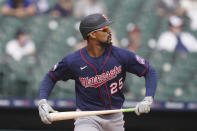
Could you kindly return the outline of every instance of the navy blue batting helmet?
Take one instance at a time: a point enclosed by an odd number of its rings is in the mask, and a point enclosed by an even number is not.
[[[81,21],[79,29],[85,41],[86,39],[87,41],[88,34],[93,31],[104,27],[104,26],[108,26],[112,23],[105,15],[98,13],[94,14],[92,14],[87,16]]]

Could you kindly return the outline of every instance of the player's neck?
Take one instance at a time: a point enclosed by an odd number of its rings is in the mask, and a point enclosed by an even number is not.
[[[98,45],[94,45],[94,46],[90,44],[89,43],[86,49],[88,53],[91,57],[97,58],[101,56],[104,52],[105,51],[105,47],[100,46]]]

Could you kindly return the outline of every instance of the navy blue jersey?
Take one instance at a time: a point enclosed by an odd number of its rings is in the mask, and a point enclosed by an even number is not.
[[[147,61],[133,53],[127,50],[112,46],[105,49],[105,52],[100,57],[96,58],[91,57],[87,52],[86,47],[67,56],[62,59],[62,61],[55,65],[53,69],[50,72],[50,77],[56,81],[61,80],[65,81],[71,79],[75,80],[76,101],[76,105],[78,109],[85,110],[92,110],[115,109],[120,109],[122,106],[125,98],[122,90],[126,75],[126,72],[129,72],[141,77],[141,76],[145,75],[149,67],[149,65]]]
[[[32,5],[32,1],[30,0],[23,0],[24,4],[23,2],[23,7],[25,7],[25,8],[31,5]],[[17,8],[13,6],[15,6],[13,0],[9,0],[7,3],[7,5],[11,8]]]

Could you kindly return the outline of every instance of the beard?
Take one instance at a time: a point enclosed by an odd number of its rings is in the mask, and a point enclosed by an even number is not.
[[[105,47],[106,48],[111,46],[112,44],[111,39],[110,41],[111,37],[111,33],[108,37],[106,42],[103,42],[99,41],[100,46]]]
[[[100,46],[105,47],[110,47],[112,44],[112,42],[99,42]]]

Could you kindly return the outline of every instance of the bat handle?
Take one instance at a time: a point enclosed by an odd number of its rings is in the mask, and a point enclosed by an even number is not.
[[[125,109],[122,109],[122,112],[131,112],[135,111],[135,108],[129,108]]]

